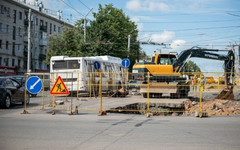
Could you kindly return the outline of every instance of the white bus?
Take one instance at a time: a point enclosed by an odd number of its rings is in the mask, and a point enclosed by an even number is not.
[[[51,88],[59,75],[61,77],[67,88],[71,92],[76,92],[80,94],[92,93],[98,94],[100,79],[100,73],[95,70],[94,65],[95,60],[100,63],[100,69],[99,69],[102,73],[102,91],[107,92],[112,90],[119,89],[123,83],[123,69],[121,65],[122,60],[120,58],[109,56],[84,57],[78,57],[58,56],[52,56],[50,62],[50,70]]]

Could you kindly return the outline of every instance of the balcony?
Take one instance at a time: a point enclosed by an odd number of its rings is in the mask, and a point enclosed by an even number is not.
[[[44,54],[39,54],[39,61],[42,61],[46,59],[46,55]]]
[[[47,26],[45,26],[41,25],[40,27],[40,31],[45,32],[47,32]]]
[[[47,46],[48,44],[48,39],[40,39],[39,41],[39,45],[42,46]]]

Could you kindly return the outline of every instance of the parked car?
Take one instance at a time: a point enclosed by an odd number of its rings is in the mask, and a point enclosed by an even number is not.
[[[138,80],[130,80],[128,83],[128,88],[131,89],[140,89],[140,85],[139,87],[140,84],[136,81]]]
[[[25,84],[26,80],[24,75],[15,75],[11,76],[8,76],[16,80],[23,86],[25,86]],[[35,97],[38,95],[36,94],[30,94],[31,97]]]
[[[25,98],[25,86],[21,84],[16,80],[10,77],[6,77],[8,76],[4,77],[0,77],[0,104],[4,106],[6,108],[10,108],[13,103],[15,103],[22,102],[20,103],[24,104]],[[28,92],[26,95],[27,95],[26,103],[29,104],[30,100],[30,96]]]

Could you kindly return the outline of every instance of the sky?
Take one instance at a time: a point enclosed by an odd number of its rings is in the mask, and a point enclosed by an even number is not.
[[[233,45],[240,45],[240,0],[42,0],[44,7],[55,11],[62,10],[64,19],[68,18],[72,15],[70,20],[72,24],[77,20],[87,17],[90,20],[94,20],[91,12],[97,12],[99,4],[103,6],[107,4],[113,4],[114,8],[122,9],[125,14],[133,21],[137,24],[139,32],[138,41],[148,41],[167,44],[165,45],[167,46],[141,45],[142,50],[148,55],[151,56],[156,51],[160,51],[164,53],[175,52],[179,53],[194,46],[205,48],[227,50],[231,49]],[[222,61],[209,60],[207,59],[191,58],[190,60],[194,61],[204,72],[216,72],[223,71],[222,67],[223,63]],[[239,48],[235,46],[236,56]],[[31,2],[34,0],[28,0]]]

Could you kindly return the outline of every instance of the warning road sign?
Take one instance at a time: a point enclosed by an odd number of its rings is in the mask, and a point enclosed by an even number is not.
[[[55,83],[50,92],[51,95],[69,95],[69,92],[64,83],[61,77],[59,75]]]

